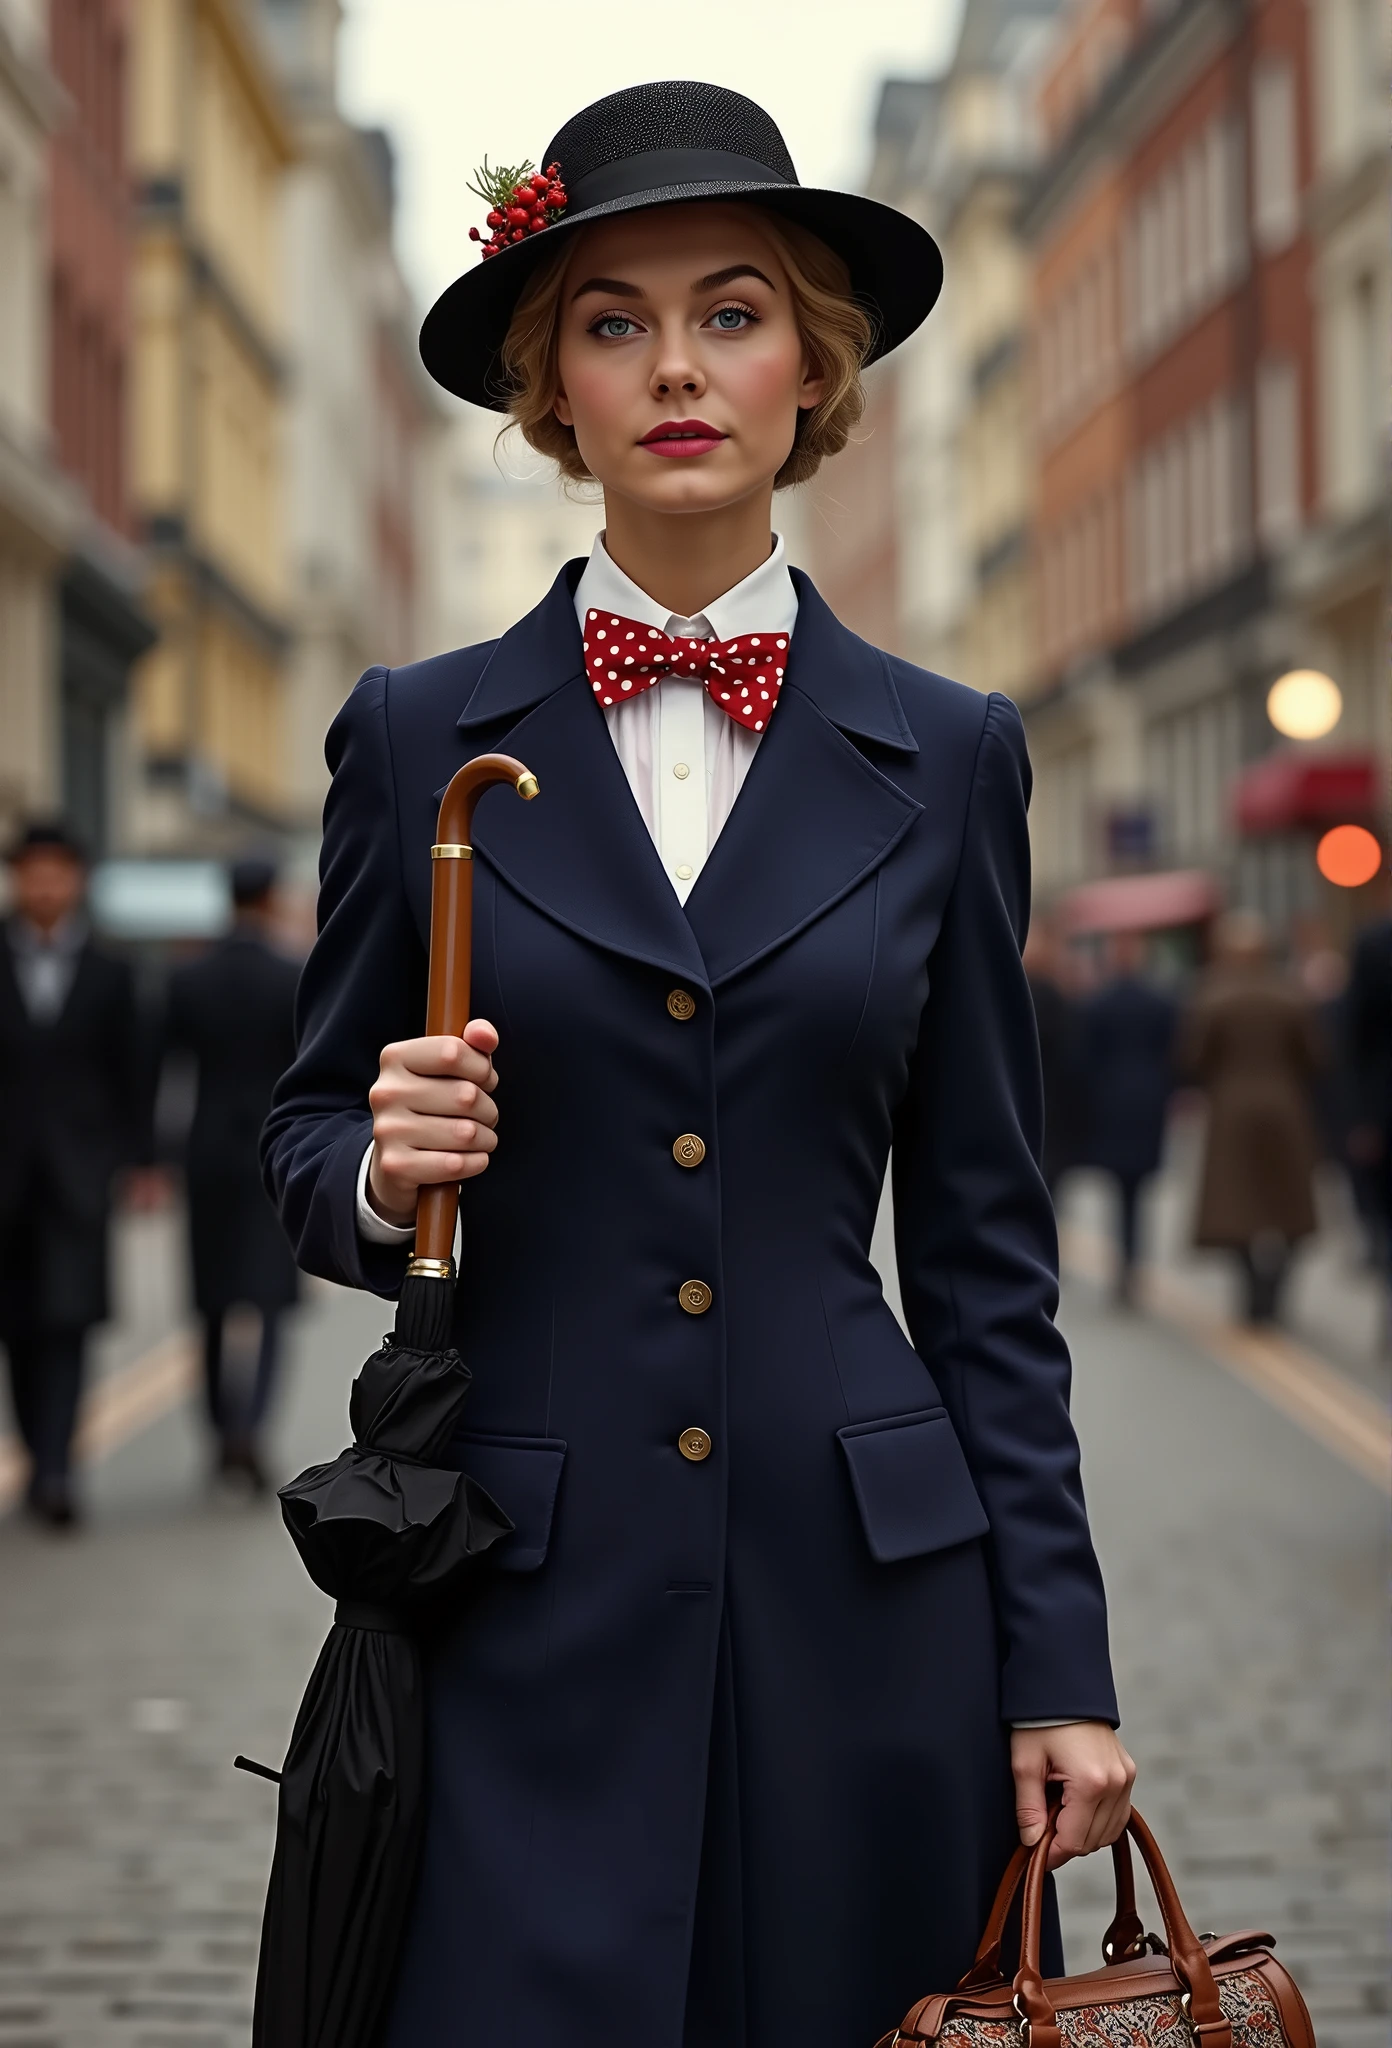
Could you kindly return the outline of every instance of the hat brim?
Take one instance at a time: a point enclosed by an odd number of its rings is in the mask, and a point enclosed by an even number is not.
[[[862,195],[771,182],[711,180],[656,188],[595,204],[473,266],[450,285],[425,315],[419,342],[422,361],[435,382],[464,400],[495,411],[507,410],[500,352],[517,303],[539,261],[587,224],[626,213],[701,200],[749,199],[817,233],[848,264],[853,292],[872,318],[875,335],[866,361],[874,362],[902,343],[926,318],[940,294],[943,271],[941,253],[929,232],[905,213]]]

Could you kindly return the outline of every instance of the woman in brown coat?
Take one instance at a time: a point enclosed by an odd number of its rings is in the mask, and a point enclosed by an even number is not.
[[[1247,1320],[1272,1321],[1294,1244],[1317,1228],[1312,1179],[1319,1152],[1311,1094],[1321,1052],[1314,1019],[1298,992],[1280,978],[1270,962],[1265,924],[1254,912],[1234,912],[1220,926],[1218,957],[1185,1022],[1182,1065],[1207,1095],[1209,1113],[1195,1239],[1197,1245],[1236,1250],[1245,1270]]]

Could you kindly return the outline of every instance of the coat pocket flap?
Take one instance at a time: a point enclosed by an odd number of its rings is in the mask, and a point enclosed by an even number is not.
[[[982,1536],[990,1524],[974,1485],[964,1455],[945,1409],[938,1408],[907,1415],[845,1426],[837,1432],[846,1455],[851,1481],[871,1552],[878,1561],[888,1563],[926,1554]]]
[[[537,1569],[546,1558],[559,1480],[568,1445],[561,1439],[460,1434],[450,1444],[450,1463],[483,1487],[514,1524],[512,1533],[501,1539],[488,1555],[499,1571],[526,1572]]]

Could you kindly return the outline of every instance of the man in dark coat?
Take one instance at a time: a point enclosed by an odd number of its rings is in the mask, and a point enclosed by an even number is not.
[[[1024,959],[1038,1031],[1044,1106],[1044,1130],[1041,1168],[1050,1193],[1057,1202],[1059,1180],[1083,1157],[1086,1129],[1086,1095],[1084,1083],[1080,1005],[1065,985],[1065,953],[1050,923],[1036,918],[1027,942]]]
[[[1119,1191],[1119,1268],[1116,1293],[1123,1303],[1133,1300],[1138,1247],[1138,1212],[1141,1189],[1160,1164],[1168,1100],[1173,1086],[1173,1056],[1177,1014],[1175,1003],[1143,980],[1144,941],[1140,933],[1114,933],[1109,944],[1110,978],[1086,1005],[1083,1030],[1083,1060],[1088,1097],[1088,1161],[1113,1176]]]
[[[83,912],[87,869],[82,850],[61,824],[33,824],[9,852],[13,907],[0,939],[0,1333],[7,1349],[15,1419],[31,1460],[28,1502],[32,1513],[55,1528],[76,1520],[70,1482],[70,1452],[80,1392],[87,1331],[108,1316],[107,1224],[117,1171],[146,1157],[149,1090],[131,970],[94,947]]]
[[[219,1443],[218,1470],[245,1476],[258,1492],[266,1487],[256,1442],[273,1392],[279,1354],[280,1316],[297,1299],[298,1275],[290,1245],[262,1186],[257,1143],[275,1083],[293,1059],[296,967],[272,948],[268,936],[274,905],[275,869],[265,860],[249,859],[234,864],[231,881],[236,920],[232,932],[201,959],[177,971],[170,982],[165,1049],[196,1062],[196,1099],[184,1155],[195,1303],[204,1323],[205,1387],[208,1413]],[[236,1387],[228,1370],[234,1308],[255,1310],[260,1323],[249,1386]]]

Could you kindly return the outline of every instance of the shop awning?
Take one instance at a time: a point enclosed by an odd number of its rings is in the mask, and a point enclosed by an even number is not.
[[[1217,880],[1204,870],[1193,869],[1115,877],[1079,886],[1066,895],[1062,908],[1065,927],[1074,934],[1173,929],[1201,922],[1214,915],[1222,905]]]
[[[1365,753],[1311,755],[1302,751],[1278,751],[1246,767],[1234,778],[1230,791],[1234,821],[1240,833],[1251,836],[1325,827],[1336,823],[1362,820],[1377,807],[1379,780],[1373,755]]]

